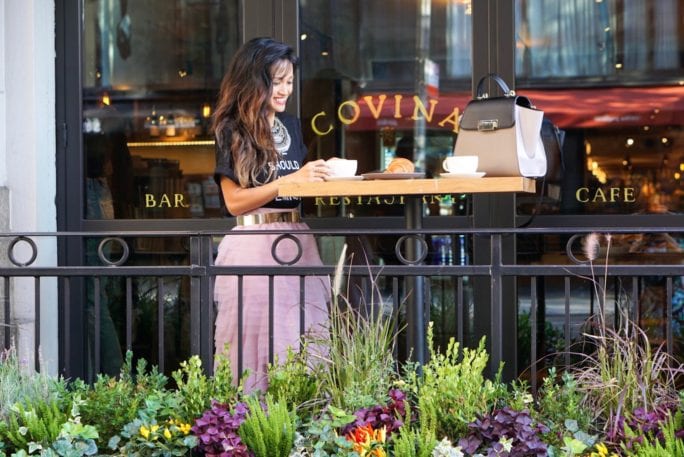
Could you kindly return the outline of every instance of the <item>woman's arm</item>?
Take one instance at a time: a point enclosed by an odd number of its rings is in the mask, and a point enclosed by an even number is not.
[[[226,207],[231,214],[237,216],[261,207],[272,200],[277,197],[279,184],[285,182],[319,182],[329,175],[330,171],[324,160],[320,159],[305,164],[296,172],[280,177],[275,180],[260,186],[245,188],[223,175],[221,179],[221,189]]]

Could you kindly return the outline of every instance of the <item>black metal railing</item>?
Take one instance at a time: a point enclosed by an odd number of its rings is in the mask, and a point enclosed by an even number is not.
[[[680,290],[684,269],[684,253],[675,243],[673,252],[663,252],[663,246],[655,245],[650,251],[614,256],[604,239],[593,263],[579,255],[581,238],[591,233],[612,234],[613,240],[638,236],[663,237],[673,241],[684,237],[683,227],[639,228],[608,228],[589,227],[566,229],[553,228],[497,229],[372,229],[304,230],[320,238],[347,239],[354,237],[392,237],[397,240],[397,264],[349,264],[344,273],[361,285],[359,291],[369,290],[369,281],[383,283],[380,293],[395,312],[413,305],[420,316],[440,318],[439,338],[454,337],[467,345],[480,336],[473,326],[474,312],[485,306],[490,322],[485,326],[492,367],[517,361],[506,359],[504,347],[525,337],[523,363],[518,371],[529,373],[534,388],[540,358],[553,350],[568,350],[581,329],[581,320],[602,308],[617,317],[617,309],[626,303],[633,319],[645,322],[642,290],[657,286],[660,299],[654,312],[658,318],[656,338],[673,354],[678,337],[674,323],[682,318]],[[122,349],[135,350],[138,339],[152,342],[150,352],[162,371],[174,369],[176,359],[169,360],[168,353],[173,345],[179,358],[199,353],[206,367],[212,367],[214,310],[213,285],[215,277],[226,274],[240,278],[256,275],[272,278],[282,275],[304,277],[335,274],[335,262],[327,262],[322,266],[218,266],[213,263],[216,241],[226,233],[210,232],[128,232],[122,233],[72,232],[68,233],[0,233],[0,242],[7,247],[0,273],[3,302],[0,330],[4,347],[10,346],[16,333],[16,306],[33,305],[35,316],[33,326],[35,359],[39,361],[41,326],[47,323],[40,310],[51,309],[59,316],[60,371],[66,376],[83,375],[83,370],[73,365],[86,350],[91,354],[85,372],[100,373],[103,365],[103,320],[113,318]],[[557,241],[556,257],[544,258],[545,246],[515,263],[505,261],[502,246],[513,239],[522,245],[529,239],[551,238]],[[78,265],[62,265],[40,258],[45,244],[52,249],[67,240],[79,240],[91,257]],[[425,255],[429,249],[428,239],[441,236],[461,240],[450,248],[460,250],[452,264],[432,263]],[[413,331],[404,333],[404,354],[409,354],[418,339],[423,343],[427,333],[423,325],[412,329],[411,312],[405,312],[405,325]],[[467,256],[474,236],[489,240],[488,263],[472,264]],[[528,313],[529,327],[522,335],[506,318],[510,305]],[[183,249],[168,254],[179,258],[170,266],[163,245],[150,240],[171,240]],[[422,283],[428,292],[423,302],[411,302],[411,288]],[[551,319],[560,338],[550,349],[544,331]],[[471,287],[475,278],[483,278],[488,284],[485,295]],[[155,256],[139,258],[148,244],[156,244]],[[405,245],[414,243],[418,258],[402,254]],[[506,279],[514,278],[517,296],[509,296]],[[102,295],[104,287],[116,291],[117,303]],[[144,279],[154,293],[144,296],[138,283]],[[172,338],[168,333],[172,318],[175,324]],[[557,282],[551,298],[548,283]],[[269,328],[276,326],[272,312]],[[239,231],[240,235],[265,232]],[[147,308],[141,309],[140,302],[144,297]],[[164,292],[173,283],[174,293]],[[558,363],[570,363],[567,355]],[[418,354],[417,359],[423,361],[426,354]]]

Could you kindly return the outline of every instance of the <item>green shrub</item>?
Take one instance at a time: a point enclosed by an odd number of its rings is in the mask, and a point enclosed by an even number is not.
[[[307,366],[308,354],[308,347],[306,343],[300,352],[294,352],[290,347],[285,360],[281,365],[276,357],[274,364],[268,366],[268,386],[267,393],[271,394],[276,401],[282,400],[286,401],[289,407],[297,410],[298,414],[302,420],[306,420],[311,416],[313,406],[318,405],[315,400],[318,396],[318,384],[311,368]]]
[[[66,384],[62,378],[51,376],[45,373],[26,370],[17,358],[16,351],[12,348],[0,352],[0,422],[5,421],[13,406],[18,402],[31,403],[35,400],[58,401],[65,401],[66,396]]]
[[[148,392],[138,410],[135,418],[130,422],[124,425],[121,431],[108,440],[107,447],[118,452],[116,455],[129,456],[184,456],[197,445],[197,438],[189,434],[192,425],[178,420],[181,399],[173,391],[163,390],[158,390],[153,392]]]
[[[430,408],[436,412],[436,436],[447,437],[456,440],[467,433],[468,423],[473,421],[478,414],[487,414],[501,400],[507,396],[506,387],[500,380],[501,366],[494,380],[486,380],[483,374],[488,362],[488,355],[485,349],[485,341],[483,337],[476,349],[465,348],[459,352],[459,344],[451,338],[444,354],[437,351],[433,344],[432,324],[429,324],[427,335],[427,346],[430,354],[429,361],[424,365],[422,378],[413,373],[408,380],[409,389],[415,398],[420,398],[424,408]]]
[[[27,409],[20,404],[15,405],[7,423],[0,424],[4,434],[10,445],[5,447],[0,438],[0,456],[5,457],[5,450],[10,451],[12,456],[21,456],[38,453],[42,456],[51,457],[79,457],[96,455],[98,450],[95,440],[98,436],[97,430],[92,426],[80,423],[79,408],[82,402],[77,395],[73,400],[69,417],[58,408],[55,403],[49,405],[44,402],[37,402]],[[66,421],[58,425],[65,417]]]
[[[341,306],[332,305],[330,315],[329,327],[330,334],[326,342],[313,342],[317,347],[327,343],[327,354],[321,355],[323,363],[317,367],[316,376],[320,383],[321,391],[329,396],[334,406],[350,411],[387,402],[386,396],[396,377],[396,363],[392,356],[395,338],[396,318],[384,316],[377,304],[371,304],[367,317],[347,304],[345,309]]]
[[[108,439],[121,431],[124,425],[135,419],[138,409],[144,406],[145,399],[149,396],[164,390],[168,379],[157,371],[157,367],[152,367],[148,373],[147,362],[143,359],[139,359],[134,370],[132,353],[128,351],[119,377],[115,378],[107,375],[99,375],[92,387],[79,379],[71,384],[73,395],[78,395],[84,400],[80,408],[82,422],[95,426],[99,432],[98,447],[105,447]]]
[[[4,441],[12,451],[27,450],[37,444],[47,449],[58,437],[63,424],[67,422],[69,416],[60,409],[58,402],[54,400],[35,400],[29,404],[23,403],[16,403],[11,409],[5,422],[0,424],[0,440]]]
[[[301,434],[296,432],[294,446],[293,457],[306,457],[310,456],[321,457],[359,457],[353,450],[353,444],[344,437],[339,434],[337,430],[341,430],[356,419],[356,416],[348,414],[344,411],[329,405],[320,415],[306,424],[302,429]]]
[[[86,423],[96,426],[99,432],[98,446],[103,446],[109,437],[119,432],[123,426],[134,418],[142,398],[134,394],[134,386],[107,376],[99,376],[91,388],[85,384],[75,383],[74,390],[84,397],[85,402],[82,408],[82,418]]]
[[[412,429],[410,419],[412,414],[409,406],[407,407],[404,425],[399,429],[399,433],[393,439],[393,455],[396,457],[430,457],[438,442],[435,435],[436,423],[436,412],[431,405],[425,404],[419,400],[420,418],[420,423],[417,429]]]
[[[272,396],[266,394],[265,405],[266,412],[257,398],[249,396],[246,400],[249,411],[245,420],[240,427],[238,432],[242,440],[256,457],[288,457],[293,447],[296,427],[296,416],[289,411],[285,401],[274,402]]]
[[[184,422],[192,422],[197,418],[201,416],[204,411],[210,408],[212,399],[224,403],[232,403],[238,394],[238,388],[232,386],[232,374],[229,359],[220,353],[217,357],[218,363],[213,377],[207,377],[202,367],[202,362],[198,355],[193,355],[186,361],[180,362],[180,368],[171,374],[176,383],[177,388],[176,393],[180,400],[179,418]]]
[[[560,376],[560,384],[559,382],[556,369],[552,366],[543,381],[538,393],[536,413],[534,417],[549,427],[553,436],[557,436],[558,440],[549,444],[561,444],[562,437],[567,430],[564,424],[573,420],[579,430],[586,431],[593,429],[590,419],[591,415],[582,404],[584,395],[580,391],[574,376],[566,371]],[[577,430],[572,430],[573,434]]]
[[[332,405],[347,411],[353,411],[378,404],[384,404],[387,400],[387,393],[396,378],[396,363],[393,357],[395,340],[397,331],[397,315],[385,315],[382,301],[375,301],[379,294],[375,278],[370,278],[370,304],[366,302],[363,294],[350,294],[348,282],[346,292],[342,292],[342,286],[345,282],[344,267],[346,244],[340,256],[333,281],[332,303],[328,323],[328,332],[321,336],[307,336],[311,357],[320,360],[316,365],[315,377],[320,387],[321,396],[329,397]],[[360,303],[350,303],[349,298],[353,295],[361,296]],[[324,348],[326,352],[319,350],[313,348]]]

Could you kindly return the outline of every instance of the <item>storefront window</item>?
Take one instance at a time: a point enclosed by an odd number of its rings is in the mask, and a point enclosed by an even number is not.
[[[425,177],[437,177],[442,171],[442,159],[453,151],[460,114],[470,98],[471,86],[472,13],[469,1],[436,2],[427,0],[370,1],[363,2],[307,0],[300,2],[301,104],[301,115],[305,139],[311,158],[345,157],[358,160],[358,174],[383,171],[394,157],[408,158]],[[304,200],[304,213],[309,216],[333,217],[373,217],[393,216],[400,220],[405,214],[405,203],[401,195],[357,198],[318,198]],[[348,237],[344,240],[357,263],[396,264],[400,262],[395,249],[399,236]],[[430,315],[439,323],[435,326],[438,339],[453,334],[452,308],[454,283],[452,278],[432,278]],[[429,238],[426,262],[443,265],[468,263],[470,248],[465,237],[435,236]],[[426,197],[423,206],[425,216],[469,214],[471,198],[465,195],[436,195]],[[376,285],[386,304],[392,304],[392,280],[382,279]],[[407,284],[398,297],[402,304],[411,291]],[[322,239],[323,255],[332,250],[330,240]],[[358,284],[353,284],[351,290],[365,290]],[[369,299],[354,296],[354,303]]]
[[[528,96],[553,122],[566,131],[564,153],[565,173],[562,182],[549,183],[541,210],[551,214],[623,214],[678,213],[684,210],[684,194],[681,189],[684,170],[684,86],[681,36],[684,32],[679,18],[684,10],[684,2],[680,0],[645,2],[633,0],[600,0],[589,2],[561,2],[542,0],[518,0],[516,12],[516,76],[519,92]],[[520,212],[529,212],[535,204],[535,200],[520,198]]]
[[[90,220],[117,219],[174,219],[220,217],[221,213],[218,189],[214,182],[214,142],[208,126],[224,70],[239,42],[238,0],[147,1],[137,2],[122,0],[84,0],[82,73],[83,89],[84,218]],[[155,365],[175,367],[189,356],[188,330],[189,286],[185,278],[135,278],[130,283],[133,317],[130,343],[136,357],[142,357]],[[117,374],[123,360],[126,338],[125,316],[127,284],[125,278],[111,277],[86,280],[87,341],[92,348],[98,336],[101,342],[98,367],[94,350],[87,351],[87,376],[90,380],[97,370],[111,374]],[[188,261],[187,239],[143,238],[125,240],[132,253],[127,265],[186,265]],[[98,239],[88,239],[85,243],[87,264],[101,265]],[[166,346],[161,356],[154,350],[157,336],[150,329],[160,326],[163,321]],[[119,257],[121,246],[108,244],[102,249],[105,256]],[[99,336],[96,331],[96,314],[100,318]],[[160,302],[165,312],[163,317],[159,315]]]
[[[136,2],[124,0],[85,0],[83,47],[83,119],[85,219],[133,219],[215,217],[221,215],[218,189],[213,180],[214,146],[208,127],[212,108],[225,66],[238,45],[239,33],[238,0],[197,0],[171,3],[163,0]]]
[[[553,0],[516,0],[516,76],[518,92],[529,97],[556,124],[566,132],[563,151],[564,173],[560,182],[547,182],[542,195],[533,197],[518,196],[518,213],[529,213],[535,209],[547,214],[588,215],[660,215],[681,213],[684,209],[682,178],[684,171],[684,93],[683,27],[681,20],[684,4],[683,0],[662,0],[647,2],[635,0],[598,0],[587,2],[560,2]],[[616,314],[615,304],[635,309],[636,319],[655,345],[664,343],[669,325],[674,335],[675,353],[680,353],[684,323],[684,284],[681,277],[673,278],[669,292],[666,278],[653,276],[631,283],[631,278],[616,278],[607,287],[614,303],[608,313]],[[684,239],[664,233],[638,233],[626,235],[614,234],[604,261],[617,264],[681,263],[684,255]],[[539,307],[546,317],[546,336],[540,336],[539,347],[553,349],[553,341],[563,327],[564,293],[563,284],[549,278],[538,284]],[[567,238],[519,236],[518,241],[518,262],[551,263],[568,262],[565,252]],[[588,313],[588,304],[580,299],[571,303],[571,338],[575,338]],[[529,313],[529,289],[519,288],[521,298],[519,322],[524,322]],[[672,303],[672,317],[667,316],[667,303]],[[527,330],[521,327],[521,335],[525,339]],[[577,298],[577,287],[571,293]]]
[[[417,171],[425,172],[428,177],[442,172],[441,159],[452,151],[457,128],[458,116],[470,97],[471,51],[471,10],[469,1],[437,2],[418,0],[355,2],[331,2],[309,0],[301,3],[301,31],[300,42],[302,89],[302,122],[311,157],[329,158],[334,156],[358,159],[358,173],[382,171],[395,156],[406,157],[413,161]],[[305,203],[305,213],[322,216],[349,215],[357,216],[402,215],[402,203],[399,198],[368,198],[345,201],[319,199]],[[445,195],[432,198],[426,204],[427,215],[464,214],[467,206],[460,196]]]

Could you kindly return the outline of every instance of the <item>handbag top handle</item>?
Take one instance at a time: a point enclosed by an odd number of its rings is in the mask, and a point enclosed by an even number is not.
[[[484,99],[489,98],[489,94],[485,90],[485,83],[487,79],[493,79],[497,84],[502,91],[505,97],[511,97],[515,96],[515,91],[510,89],[505,82],[501,77],[494,73],[489,73],[481,78],[478,83],[476,93],[477,99]]]

